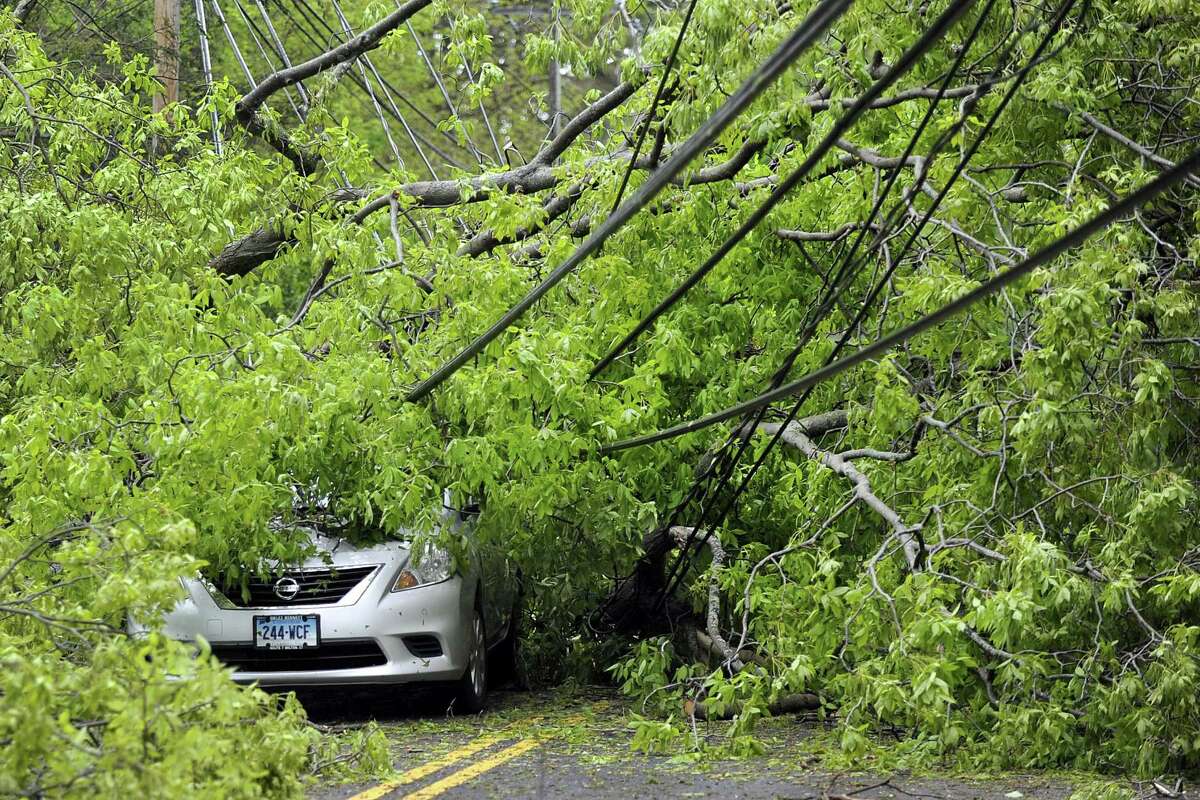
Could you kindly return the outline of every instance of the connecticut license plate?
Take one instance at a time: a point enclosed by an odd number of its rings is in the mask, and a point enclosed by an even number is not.
[[[314,615],[294,615],[254,616],[254,647],[265,649],[299,649],[319,646],[319,617]]]

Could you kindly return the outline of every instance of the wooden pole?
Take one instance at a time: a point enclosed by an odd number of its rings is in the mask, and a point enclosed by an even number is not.
[[[153,97],[153,109],[156,113],[162,111],[167,105],[178,101],[178,89],[180,26],[180,0],[155,0],[154,21],[155,63],[158,78],[165,90]]]

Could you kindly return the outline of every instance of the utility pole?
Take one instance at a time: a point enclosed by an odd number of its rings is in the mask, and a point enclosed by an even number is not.
[[[153,97],[153,109],[156,113],[162,111],[167,105],[178,101],[178,90],[180,30],[180,0],[155,0],[154,21],[155,61],[157,75],[164,88],[163,92]]]

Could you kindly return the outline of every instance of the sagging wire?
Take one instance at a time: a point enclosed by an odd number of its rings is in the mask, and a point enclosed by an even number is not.
[[[615,346],[595,365],[589,374],[589,379],[593,379],[610,364],[663,314],[678,302],[731,252],[769,213],[793,189],[799,184],[836,144],[838,140],[871,105],[939,41],[953,23],[973,4],[975,0],[960,0],[942,14],[914,45],[908,49],[883,77],[874,82],[834,124],[818,145],[811,151],[801,164],[773,189],[771,193],[747,218],[734,233],[725,239],[701,266],[694,271],[647,315]]]
[[[978,37],[994,6],[994,0],[990,0],[980,14],[951,67],[939,85],[939,89],[880,194],[852,246],[840,260],[839,268],[829,283],[829,293],[801,332],[798,345],[790,352],[772,378],[771,386],[775,387],[784,379],[791,366],[854,275],[861,271],[866,261],[890,236],[905,206],[900,202],[879,228],[867,252],[855,260],[858,248],[896,183],[904,165],[912,154],[950,84]],[[714,488],[705,492],[696,529],[705,531],[706,537],[722,523],[788,425],[794,421],[803,403],[797,402],[784,423],[712,522],[706,523],[715,503],[747,450],[754,431],[765,415],[765,407],[759,410],[753,421],[741,423],[728,439],[712,463],[721,472]],[[941,135],[924,157],[926,168],[965,124],[975,103],[969,97],[954,125]],[[683,578],[685,548],[672,568],[668,589]],[[848,325],[844,337],[856,329],[874,297],[864,300],[853,322]],[[901,255],[895,259],[880,285],[885,285],[916,237],[910,237]],[[698,484],[687,500],[674,508],[671,519],[675,518],[685,506],[699,498]],[[726,450],[735,441],[739,442],[738,450],[731,458]],[[1007,55],[993,72],[991,79],[998,79]],[[918,174],[917,181],[925,180],[924,174]],[[981,96],[982,88],[974,97]]]
[[[911,233],[893,262],[864,300],[858,312],[825,360],[826,365],[831,364],[849,339],[850,332],[859,326],[876,299],[891,279],[894,273],[969,163],[1033,68],[1039,63],[1046,48],[1060,29],[1076,0],[1068,0],[1061,7],[1047,34],[1042,40],[1031,59],[1020,71],[1001,101],[969,148],[964,152],[950,177]],[[722,520],[744,492],[789,424],[793,422],[815,386],[806,390],[793,406],[780,429],[771,439],[717,517]],[[772,388],[777,388],[785,379],[802,347],[798,345],[789,356],[772,381]],[[763,418],[768,406],[763,406],[757,413],[755,425]],[[954,133],[949,132],[941,138],[946,143]],[[1086,13],[1090,0],[1085,0],[1082,14]],[[966,113],[961,116],[965,123]]]
[[[762,463],[815,386],[897,345],[946,320],[1083,243],[1089,238],[1181,181],[1188,179],[1200,163],[1200,150],[1171,170],[1110,207],[1017,265],[997,275],[974,290],[911,324],[878,339],[851,355],[835,361],[837,353],[848,339],[856,323],[852,323],[839,340],[838,345],[822,367],[800,378],[723,411],[704,417],[727,419],[765,408],[783,397],[803,392],[784,423],[717,519],[723,519]],[[947,193],[954,180],[958,177],[1033,66],[1041,62],[1046,47],[1059,30],[1066,15],[1074,3],[1070,0],[1061,7],[1050,30],[997,109],[961,160],[952,180],[944,187],[905,246],[906,251]],[[861,321],[865,311],[886,284],[896,266],[904,260],[900,256],[865,300],[857,320]],[[680,430],[676,435],[706,426],[687,424],[688,431]],[[1083,14],[1090,6],[1089,0],[1085,0]]]
[[[873,229],[873,224],[899,178],[903,166],[915,150],[923,133],[931,121],[953,78],[978,36],[994,5],[994,0],[988,0],[960,50],[951,69],[941,82],[934,98],[907,144],[904,152],[875,201],[869,214],[850,248],[841,259],[841,267],[830,282],[827,295],[801,334],[801,342],[807,342],[843,291],[842,285],[848,271],[854,274],[860,272],[868,255],[888,238],[888,232],[895,223],[896,214],[891,214],[885,224],[879,227],[870,250],[860,259],[853,258],[867,231]],[[749,444],[754,428],[761,421],[762,413],[752,423],[740,425],[714,457],[703,475],[693,486],[683,501],[674,507],[664,530],[674,523],[683,510],[702,497],[699,521],[693,530],[704,533],[701,543],[709,538],[733,505],[728,503],[713,523],[708,520],[715,501],[727,484]],[[939,19],[905,54],[902,58],[859,99],[852,108],[865,108],[888,87],[879,85],[886,81],[889,85],[922,56],[946,33],[953,20]],[[681,578],[690,542],[680,552],[671,569],[666,596]],[[821,144],[830,145],[850,126],[839,124],[846,120],[844,116]],[[944,134],[927,157],[928,164],[951,138],[951,134]],[[682,297],[683,292],[678,290],[656,310],[660,314]],[[727,448],[735,441],[740,441],[738,450],[731,458]],[[716,469],[718,475],[715,487],[706,488]],[[702,268],[692,275],[702,277],[707,271]],[[789,357],[793,359],[801,351],[798,347]],[[598,365],[597,371],[606,363],[611,362],[611,358]],[[782,183],[773,195],[783,188]],[[965,121],[965,112],[959,119]],[[690,286],[686,281],[681,288]],[[956,10],[951,7],[946,14]],[[639,325],[643,329],[649,325]]]
[[[326,46],[319,40],[320,32],[318,25],[322,26],[331,39],[338,39],[338,35],[305,0],[294,0],[293,5],[299,13],[299,18],[295,17],[285,8],[281,7],[282,13],[311,44],[323,50]],[[433,120],[383,76],[379,76],[380,83],[389,90],[389,97],[393,96],[452,144],[458,145],[453,136],[437,127],[437,122]],[[444,160],[446,164],[456,167],[462,166],[455,158],[405,123],[414,137]],[[366,86],[358,77],[351,74],[346,76],[356,88],[366,93]],[[397,120],[401,121],[397,108],[385,105],[385,110]]]
[[[264,36],[246,10],[241,0],[234,0],[235,4],[260,55],[270,71],[274,71],[275,67],[263,42]],[[284,87],[284,92],[289,104],[299,119],[304,120],[300,109],[297,105],[289,87]]]
[[[1089,238],[1182,181],[1196,177],[1200,168],[1199,149],[1151,182],[1147,183],[1080,226],[1016,265],[999,273],[953,301],[907,325],[868,344],[853,353],[772,390],[678,428],[669,436],[656,439],[669,438],[747,413],[815,386],[918,335],[926,330],[951,318],[972,305],[992,295],[1047,263],[1084,243]]]
[[[493,144],[498,159],[497,163],[500,164],[504,163],[504,157],[500,146],[496,136],[481,95],[478,99],[478,106],[486,129]],[[474,84],[476,80],[464,53],[462,55],[462,62],[468,81]]]
[[[443,98],[452,117],[458,118],[459,114],[445,86],[440,74],[435,67],[411,21],[407,21],[406,26],[420,55]],[[469,135],[464,135],[470,149],[481,164],[484,160],[482,153]]]
[[[262,0],[253,0],[266,27],[272,45],[279,59],[286,69],[290,69],[293,65],[278,34],[271,18]],[[295,84],[301,99],[301,106],[299,113],[301,120],[306,120],[307,114],[311,101],[304,83],[301,81]]]
[[[956,166],[951,179],[944,185],[933,205],[922,217],[917,227],[910,234],[901,253],[905,254],[912,245],[949,191],[957,177],[961,175],[970,159],[994,126],[1000,115],[1028,75],[1031,68],[1039,60],[1035,57],[1023,68],[995,111]],[[609,452],[658,441],[715,424],[708,418],[723,414],[722,419],[728,419],[729,408],[691,422],[671,427],[671,435],[661,436],[667,431],[661,431],[641,437],[620,441],[602,448],[602,452]],[[1056,34],[1066,16],[1077,0],[1067,0],[1061,6],[1051,29],[1039,44],[1037,53],[1042,52]],[[869,295],[867,305],[882,289],[902,258],[897,257],[889,271]],[[845,331],[839,341],[844,347],[844,340],[848,340],[850,334]],[[836,358],[836,352],[841,348],[835,348],[835,352],[831,354],[831,358]],[[747,404],[743,403],[730,408],[739,408]],[[1085,0],[1086,7],[1090,0]],[[689,427],[698,424],[700,427]]]
[[[229,43],[236,59],[249,85],[252,91],[258,84],[251,71],[243,55],[240,47],[228,24],[227,20],[217,0],[210,0],[213,9]]]
[[[433,179],[437,181],[438,177],[435,168],[422,147],[418,138],[397,105],[388,84],[383,78],[375,66],[369,55],[364,54],[361,59],[377,83],[391,109],[393,115],[400,123],[411,143]],[[335,9],[347,35],[352,35],[353,33],[337,1],[333,0]],[[364,72],[363,81],[374,101],[374,93],[370,91],[370,82]],[[381,120],[386,128],[386,122],[379,111]],[[403,167],[403,160],[397,155],[399,162]],[[360,73],[362,68],[360,64]]]
[[[404,161],[394,140],[390,128],[376,94],[372,88],[361,58],[356,58],[355,64],[364,83],[368,95],[387,142],[398,165],[403,169]],[[337,0],[332,0],[332,4],[343,31],[348,39],[355,35]]]

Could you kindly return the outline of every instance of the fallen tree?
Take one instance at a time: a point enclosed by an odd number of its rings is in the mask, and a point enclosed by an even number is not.
[[[413,3],[227,103],[220,156],[206,114],[151,115],[141,104],[145,70],[106,82],[49,60],[38,37],[1,16],[0,213],[0,629],[4,697],[27,696],[0,728],[11,762],[0,768],[0,788],[31,794],[98,785],[100,771],[151,783],[237,760],[228,780],[285,795],[311,758],[297,709],[233,687],[218,666],[160,637],[133,643],[119,633],[125,612],[153,617],[177,597],[178,578],[205,563],[225,571],[298,556],[304,546],[268,524],[296,483],[327,490],[350,518],[386,528],[433,528],[443,489],[488,498],[480,534],[531,575],[529,664],[546,680],[610,666],[625,690],[672,723],[641,728],[642,743],[697,747],[693,719],[733,717],[732,741],[749,744],[756,718],[825,704],[850,754],[866,752],[876,725],[899,732],[909,753],[995,767],[1083,766],[1151,775],[1196,767],[1200,543],[1195,540],[1197,249],[1194,176],[1051,265],[879,359],[816,386],[792,419],[784,407],[641,448],[601,452],[612,443],[721,410],[828,360],[839,341],[852,350],[939,308],[1188,157],[1196,124],[1196,13],[1117,3],[981,3],[858,121],[752,233],[592,380],[592,367],[707,259],[944,9],[858,2],[654,201],[519,321],[419,404],[403,401],[413,387],[495,322],[610,215],[627,169],[634,192],[811,9],[748,3],[692,22],[659,108],[651,107],[674,36],[653,36],[611,89],[598,92],[525,162],[486,162],[441,180],[372,173],[357,131],[325,114],[316,90],[308,118],[289,128],[273,107],[301,76],[334,78],[418,10]],[[558,55],[600,65],[619,45],[569,22]],[[162,715],[110,699],[153,695]],[[183,727],[204,747],[171,746]],[[195,685],[168,680],[176,670],[195,670]]]

